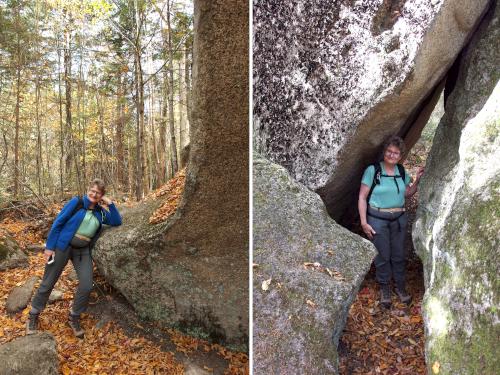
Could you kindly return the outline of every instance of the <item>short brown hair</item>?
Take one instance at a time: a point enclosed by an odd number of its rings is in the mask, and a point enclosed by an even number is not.
[[[394,146],[398,148],[402,156],[405,153],[406,149],[405,143],[401,137],[394,135],[392,135],[384,142],[382,152],[385,153],[385,152],[389,146]]]
[[[104,181],[100,179],[96,178],[97,179],[92,180],[90,184],[89,185],[89,189],[95,186],[101,191],[103,195],[106,193],[106,186]]]

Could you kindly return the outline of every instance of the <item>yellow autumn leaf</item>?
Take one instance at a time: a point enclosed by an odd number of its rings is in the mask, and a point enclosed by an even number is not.
[[[64,363],[62,366],[62,371],[63,375],[70,375],[71,373],[71,371],[67,364],[68,363]]]
[[[440,365],[438,361],[435,361],[432,367],[432,370],[434,374],[438,374],[439,373]]]
[[[316,306],[316,304],[312,301],[308,299],[306,300],[306,304],[313,308],[317,307]]]
[[[267,291],[269,288],[269,286],[272,280],[272,278],[269,278],[269,279],[262,282],[262,290]]]

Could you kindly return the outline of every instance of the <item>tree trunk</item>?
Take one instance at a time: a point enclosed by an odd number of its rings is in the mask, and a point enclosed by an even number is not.
[[[66,147],[68,151],[67,153],[65,162],[66,176],[67,183],[71,183],[71,179],[72,147],[72,130],[71,85],[71,48],[70,44],[71,42],[71,38],[70,34],[66,29],[65,34],[64,63],[64,71],[65,93],[65,117],[66,137],[65,141]]]
[[[193,103],[194,107],[191,143],[192,156],[189,163],[184,192],[177,212],[164,223],[150,226],[148,219],[161,204],[161,200],[150,200],[123,211],[123,219],[127,224],[106,232],[102,241],[98,242],[94,258],[101,272],[133,305],[142,316],[158,321],[159,325],[174,326],[197,331],[213,340],[245,349],[248,344],[248,229],[249,223],[248,154],[248,0],[217,1],[195,0],[195,70]]]
[[[21,80],[21,49],[19,31],[16,34],[16,92],[15,117],[15,127],[14,150],[14,190],[13,192],[15,197],[17,198],[19,191],[19,143],[20,119],[20,100],[21,96],[20,94],[21,86],[20,88]],[[16,28],[19,28],[19,10],[16,6],[15,12],[16,24]]]
[[[15,127],[14,150],[14,195],[17,199],[19,192],[19,181],[20,177],[19,172],[19,142],[20,120],[20,90],[21,78],[20,80],[21,72],[20,62],[18,59],[18,63],[16,69],[16,94],[15,117]],[[17,52],[20,53],[20,47]]]
[[[136,199],[138,200],[142,199],[143,195],[144,162],[143,155],[144,129],[144,99],[143,95],[144,93],[143,76],[141,62],[140,50],[136,46],[134,68],[135,66],[135,78],[136,100],[136,122],[137,126],[136,131],[136,174],[135,178],[136,192]]]
[[[160,159],[159,178],[160,184],[162,184],[166,181],[167,175],[167,128],[168,104],[167,87],[166,83],[168,75],[164,74],[164,82],[162,90],[161,114],[160,118],[159,131],[159,138],[160,148],[159,155]]]
[[[186,110],[184,99],[185,95],[184,96],[185,89],[183,75],[184,77],[183,68],[184,68],[182,60],[177,63],[178,65],[179,76],[178,83],[179,89],[178,94],[179,98],[178,102],[179,114],[179,150],[182,150],[186,143],[186,132],[187,124],[186,114],[185,110]],[[184,165],[179,165],[181,169]]]
[[[184,71],[185,93],[185,101],[188,123],[188,128],[192,121],[191,114],[191,70],[192,72],[191,65],[191,60],[190,58],[191,54],[192,44],[187,41],[185,45],[184,58]],[[188,129],[188,135],[187,133],[188,142],[189,144],[189,127]]]
[[[42,161],[42,149],[41,128],[39,112],[40,96],[40,88],[39,75],[37,70],[36,76],[35,89],[35,119],[37,131],[37,145],[36,150],[37,148],[36,159],[36,172],[38,192],[39,195],[42,195],[42,189],[43,191],[42,182],[42,172],[43,168]]]
[[[58,35],[57,42],[58,66],[58,93],[59,115],[59,135],[60,149],[59,172],[60,197],[62,200],[64,193],[63,179],[64,171],[64,143],[65,135],[63,123],[62,98],[62,88],[61,67],[61,63],[60,40]]]
[[[152,159],[152,168],[155,172],[159,170],[159,165],[157,145],[156,138],[155,119],[155,115],[154,86],[153,81],[151,81],[150,88],[150,118],[151,134],[152,154],[153,152]],[[160,184],[158,178],[157,173],[152,173],[152,189],[156,189]]]
[[[116,102],[116,106],[117,116],[115,137],[117,162],[117,180],[121,190],[127,185],[125,181],[125,173],[124,155],[123,142],[124,120],[124,104],[123,106],[124,90],[125,85],[123,82],[124,79],[120,67],[118,71],[118,86]]]
[[[168,88],[169,86],[168,95],[169,117],[170,140],[171,158],[171,162],[172,174],[174,174],[178,171],[177,152],[178,152],[176,142],[174,116],[174,96],[175,92],[174,87],[173,60],[172,34],[171,25],[171,1],[167,0],[167,42],[168,60],[169,58],[168,67]]]

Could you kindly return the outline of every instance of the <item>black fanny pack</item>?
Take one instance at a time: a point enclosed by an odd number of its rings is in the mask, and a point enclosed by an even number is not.
[[[383,220],[390,222],[392,222],[397,221],[398,227],[398,231],[401,232],[401,225],[399,219],[400,218],[405,214],[405,211],[400,212],[396,217],[386,217],[380,216],[369,211],[371,210],[370,208],[368,208],[367,213],[367,215],[378,219]],[[371,209],[376,212],[378,211]]]
[[[78,237],[74,236],[71,241],[70,244],[71,247],[76,248],[84,248],[89,246],[90,242]]]

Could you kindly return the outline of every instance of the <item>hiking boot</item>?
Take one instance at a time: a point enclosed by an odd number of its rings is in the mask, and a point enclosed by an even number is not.
[[[405,288],[406,287],[399,288],[397,287],[396,286],[395,291],[399,298],[401,302],[406,304],[408,305],[410,304],[412,299],[411,295],[408,294]]]
[[[29,335],[37,333],[37,332],[39,328],[39,324],[38,317],[39,319],[39,314],[35,314],[29,313],[29,315],[28,319],[26,323],[26,334]]]
[[[390,308],[391,304],[391,289],[389,284],[380,284],[380,302],[384,308]]]
[[[72,328],[74,335],[78,338],[83,338],[84,336],[84,331],[81,327],[80,322],[80,316],[78,315],[73,315],[70,313],[68,317],[68,323],[71,328]]]

